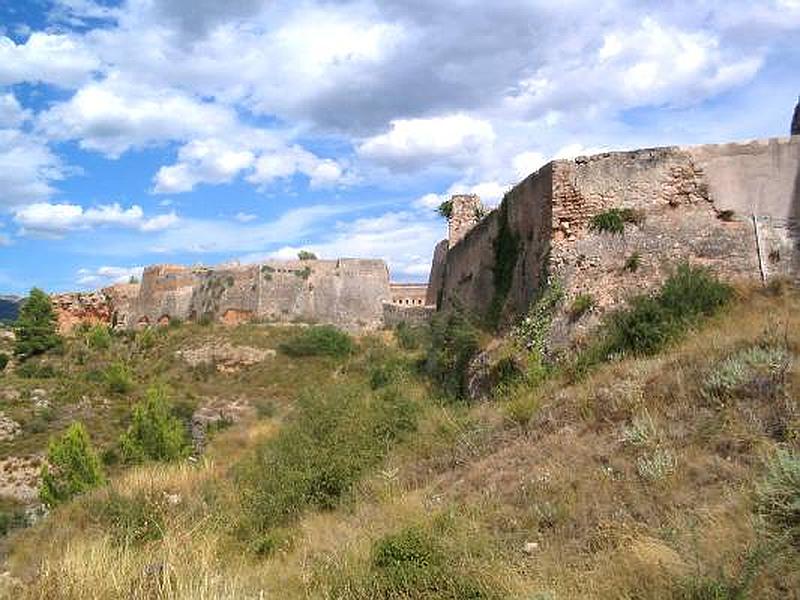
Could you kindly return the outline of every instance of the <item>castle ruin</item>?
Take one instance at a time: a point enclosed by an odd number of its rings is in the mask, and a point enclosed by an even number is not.
[[[800,136],[733,144],[709,145],[686,148],[670,147],[608,153],[551,162],[507,192],[500,206],[465,232],[459,224],[457,241],[437,244],[429,281],[428,299],[440,309],[457,306],[484,320],[490,318],[498,324],[509,323],[525,312],[550,282],[558,281],[564,292],[565,308],[580,295],[591,296],[596,308],[575,327],[563,314],[555,320],[554,339],[572,337],[596,324],[604,313],[620,305],[625,299],[663,281],[672,267],[682,260],[706,266],[727,280],[766,280],[777,276],[796,280],[800,274]],[[612,210],[623,211],[630,221],[621,233],[598,231],[591,226],[593,216]],[[460,197],[453,197],[453,214],[459,214]],[[468,211],[475,201],[470,198],[464,210]]]

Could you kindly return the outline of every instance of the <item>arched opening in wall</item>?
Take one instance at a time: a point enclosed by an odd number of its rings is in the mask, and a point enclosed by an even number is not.
[[[221,321],[224,325],[233,326],[253,320],[253,312],[248,310],[232,309],[228,309],[222,314]]]
[[[196,322],[197,320],[197,311],[195,310],[193,310],[190,312],[189,319],[191,322]]]
[[[170,317],[169,315],[163,314],[158,320],[157,322],[158,326],[165,327],[163,326],[168,326],[170,322]]]
[[[144,316],[137,321],[137,326],[140,327],[146,327],[150,325],[150,323],[148,317]]]

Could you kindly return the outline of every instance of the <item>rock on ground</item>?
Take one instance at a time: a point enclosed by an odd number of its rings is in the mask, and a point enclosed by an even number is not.
[[[246,346],[234,346],[228,342],[218,343],[213,342],[205,345],[178,351],[176,355],[184,360],[189,366],[194,367],[205,364],[214,365],[219,372],[227,373],[235,372],[244,367],[251,366],[276,355],[275,350],[269,349],[265,350]]]
[[[0,441],[8,441],[13,439],[19,434],[21,429],[20,424],[15,421],[4,414],[0,412]]]
[[[240,399],[232,400],[220,400],[214,399],[200,407],[193,413],[191,429],[192,438],[195,450],[198,454],[202,452],[205,446],[208,432],[212,427],[230,424],[240,421],[245,416],[253,411],[252,405],[245,400]]]
[[[27,503],[35,501],[38,497],[38,490],[41,467],[43,463],[42,457],[37,455],[13,457],[0,460],[0,497],[6,497]]]

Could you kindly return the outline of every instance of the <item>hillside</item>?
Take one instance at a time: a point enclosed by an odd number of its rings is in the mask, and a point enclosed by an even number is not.
[[[0,296],[0,322],[4,321],[9,322],[15,320],[17,317],[19,306],[22,299],[16,296]]]
[[[62,504],[32,526],[22,527],[24,502],[4,500],[4,595],[9,598],[512,598],[545,600],[575,598],[775,599],[800,597],[799,501],[800,497],[800,376],[796,367],[800,346],[800,293],[783,287],[737,289],[732,300],[701,308],[715,288],[692,280],[677,300],[666,291],[650,305],[646,332],[630,313],[615,324],[631,341],[660,340],[645,352],[621,352],[607,340],[575,349],[552,365],[539,352],[531,317],[504,339],[476,329],[465,318],[438,319],[430,330],[405,328],[350,339],[327,329],[250,323],[229,327],[186,323],[114,336],[98,328],[77,330],[64,347],[0,375],[0,399],[5,416],[21,426],[16,436],[0,441],[1,485],[7,484],[13,460],[45,452],[47,440],[76,420],[85,423],[109,483]],[[193,427],[198,448],[189,459],[131,464],[119,439],[132,423],[132,409],[155,385],[171,399],[172,414]],[[479,346],[489,349],[489,396],[480,402],[464,399],[463,367]],[[670,307],[705,314],[682,322],[655,314]],[[672,329],[656,331],[661,318]]]

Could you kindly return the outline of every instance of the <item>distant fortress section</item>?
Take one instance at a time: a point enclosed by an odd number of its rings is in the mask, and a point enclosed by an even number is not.
[[[81,294],[61,294],[53,297],[63,332],[82,321],[106,323],[122,330],[169,324],[171,320],[220,322],[231,325],[250,321],[324,323],[355,331],[377,329],[384,325],[385,306],[397,302],[393,312],[403,314],[407,307],[418,306],[418,298],[424,298],[426,286],[404,284],[393,288],[390,284],[388,267],[382,259],[340,259],[336,260],[275,260],[253,265],[224,265],[212,268],[171,265],[156,265],[145,268],[140,283],[111,286],[101,291]]]

